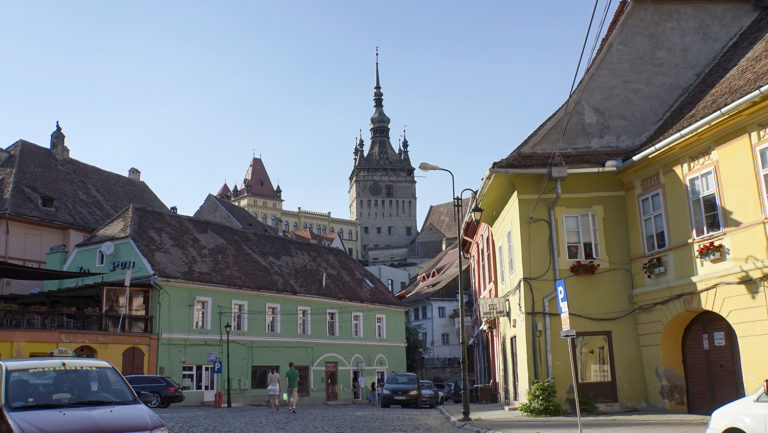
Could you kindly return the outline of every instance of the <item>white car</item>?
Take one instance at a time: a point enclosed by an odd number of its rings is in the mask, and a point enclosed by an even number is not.
[[[768,380],[766,380],[763,386],[759,390],[754,393],[725,405],[719,408],[712,413],[711,418],[706,433],[763,433],[768,432]]]

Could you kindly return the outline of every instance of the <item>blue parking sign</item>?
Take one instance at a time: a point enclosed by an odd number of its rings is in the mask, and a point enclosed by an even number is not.
[[[561,313],[568,312],[567,299],[565,287],[565,281],[561,279],[562,280],[557,280],[556,284],[556,288],[558,304],[558,313],[563,314]]]
[[[216,359],[216,361],[214,363],[214,374],[222,374],[222,364],[221,359]]]

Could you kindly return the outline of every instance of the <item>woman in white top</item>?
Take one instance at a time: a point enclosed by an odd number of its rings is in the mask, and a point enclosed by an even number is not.
[[[279,405],[280,383],[280,376],[277,371],[274,367],[269,374],[267,379],[268,383],[267,389],[270,402],[273,412],[279,411]]]

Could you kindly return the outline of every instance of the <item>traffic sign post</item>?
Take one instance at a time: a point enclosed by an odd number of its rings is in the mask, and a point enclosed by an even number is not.
[[[577,415],[578,427],[580,433],[582,432],[579,398],[576,376],[574,368],[575,363],[571,340],[576,337],[576,331],[570,328],[569,312],[565,284],[565,280],[557,280],[555,284],[558,304],[558,312],[560,313],[562,326],[561,337],[566,339],[568,345],[573,387],[574,391],[574,398]]]

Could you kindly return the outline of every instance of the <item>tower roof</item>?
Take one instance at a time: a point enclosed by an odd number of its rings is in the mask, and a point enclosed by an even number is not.
[[[276,191],[272,184],[268,174],[261,158],[253,157],[252,161],[245,176],[243,183],[240,189],[240,194],[253,195],[273,199],[277,198]]]

